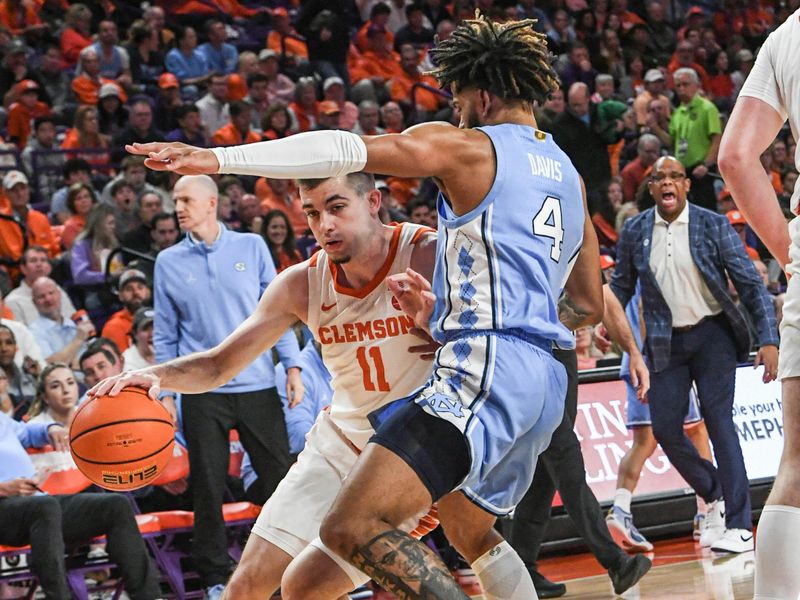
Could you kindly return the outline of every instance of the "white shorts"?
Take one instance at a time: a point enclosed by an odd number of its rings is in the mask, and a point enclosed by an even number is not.
[[[327,548],[319,538],[319,531],[322,521],[328,512],[358,457],[358,450],[349,443],[332,421],[327,411],[322,411],[307,436],[305,447],[294,464],[264,506],[252,530],[255,534],[280,548],[292,557],[296,557],[310,544],[326,554],[349,576],[355,588],[369,581],[369,577]],[[429,513],[408,521],[399,528],[419,538],[437,526],[434,509]]]
[[[791,262],[788,269],[792,276],[789,280],[783,308],[783,316],[780,326],[779,379],[795,377],[800,377],[800,216],[789,223],[789,229],[792,240],[790,251]]]

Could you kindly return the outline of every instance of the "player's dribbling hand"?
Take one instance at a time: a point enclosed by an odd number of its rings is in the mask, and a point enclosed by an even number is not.
[[[429,323],[434,307],[436,298],[432,292],[431,284],[421,275],[408,267],[405,272],[386,277],[387,285],[398,301],[403,311],[414,320],[416,327],[429,334]]]
[[[87,392],[88,397],[98,397],[107,395],[114,396],[118,395],[123,389],[130,386],[143,388],[148,391],[150,398],[157,401],[161,391],[159,377],[152,373],[144,370],[124,372],[120,374],[106,379],[98,383]]]
[[[59,452],[69,452],[69,440],[66,428],[60,425],[51,425],[47,431],[50,442],[54,449]]]
[[[126,145],[126,151],[132,154],[146,156],[145,166],[155,171],[172,171],[182,175],[216,174],[219,169],[219,163],[214,153],[209,150],[177,142],[154,142],[150,143],[137,143]]]

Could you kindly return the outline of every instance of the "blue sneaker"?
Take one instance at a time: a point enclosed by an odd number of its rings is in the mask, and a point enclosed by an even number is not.
[[[224,584],[219,584],[206,588],[204,593],[203,600],[219,600],[223,593],[225,588]]]
[[[653,546],[636,528],[633,523],[633,519],[631,514],[616,506],[612,506],[606,517],[606,523],[611,535],[617,543],[627,551],[638,552],[649,552],[653,550]]]

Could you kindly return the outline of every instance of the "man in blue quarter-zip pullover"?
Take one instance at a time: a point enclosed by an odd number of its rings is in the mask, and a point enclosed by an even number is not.
[[[129,503],[123,495],[87,493],[52,496],[39,492],[35,468],[25,449],[51,444],[59,451],[68,451],[66,430],[59,425],[20,423],[0,413],[0,544],[12,546],[31,545],[31,570],[36,576],[47,600],[61,600],[73,597],[68,586],[64,559],[65,543],[85,542],[99,535],[107,535],[110,558],[119,565],[127,594],[134,600],[151,600],[160,596],[157,573],[149,557]]]
[[[224,339],[254,311],[263,292],[276,273],[265,243],[258,235],[231,232],[216,220],[217,186],[208,176],[187,176],[177,181],[173,191],[179,225],[187,234],[183,241],[159,254],[155,266],[155,318],[154,341],[157,362],[161,362],[214,347]],[[215,599],[221,592],[231,569],[221,508],[229,457],[229,431],[235,428],[269,497],[291,464],[287,434],[280,399],[275,388],[275,377],[271,354],[267,352],[225,385],[211,392],[182,396],[183,429],[187,441],[194,491],[195,532],[193,546],[195,563],[209,597]],[[292,407],[301,400],[304,390],[299,367],[299,347],[293,332],[289,330],[276,345],[279,357],[287,372],[287,395]],[[165,404],[175,414],[173,398],[164,397]]]

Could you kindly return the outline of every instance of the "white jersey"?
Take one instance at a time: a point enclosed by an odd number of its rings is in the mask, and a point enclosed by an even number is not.
[[[370,412],[392,401],[409,395],[425,383],[432,369],[432,363],[408,352],[408,347],[423,343],[408,331],[414,327],[413,320],[404,314],[385,282],[387,275],[402,273],[409,267],[414,246],[424,233],[434,231],[422,226],[405,223],[395,227],[386,261],[373,280],[362,289],[347,288],[337,281],[338,269],[321,250],[311,259],[308,271],[309,285],[308,326],[321,347],[323,361],[332,375],[333,395],[330,412],[332,420],[358,449],[363,449],[374,431],[367,418]]]
[[[797,10],[766,39],[759,52],[753,68],[742,88],[740,96],[754,97],[765,102],[775,109],[784,120],[788,119],[794,139],[800,140],[800,10]],[[800,186],[796,186],[791,201],[791,210],[797,215],[800,201]],[[800,147],[795,152],[795,167],[800,169]]]

